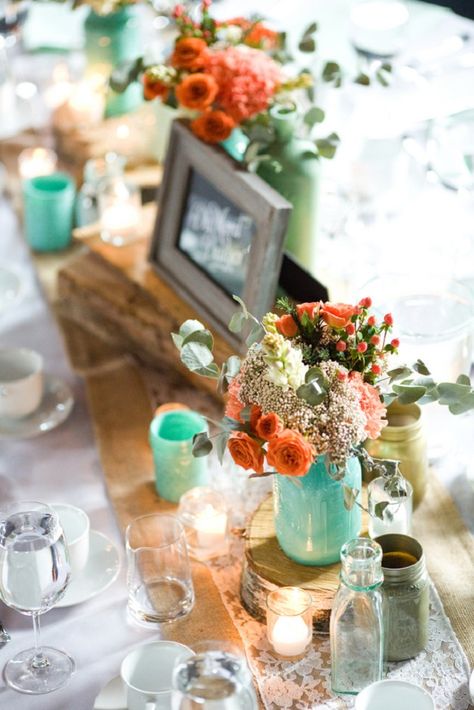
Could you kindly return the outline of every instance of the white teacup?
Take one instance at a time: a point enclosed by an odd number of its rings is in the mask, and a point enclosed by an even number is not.
[[[35,351],[23,348],[1,348],[0,353],[0,417],[15,419],[23,418],[33,413],[40,405],[43,395],[43,357]]]
[[[68,504],[55,504],[51,507],[58,513],[62,529],[68,546],[72,580],[83,570],[88,560],[89,552],[90,521],[85,511],[75,506]]]
[[[155,641],[141,646],[129,653],[123,661],[121,665],[120,675],[127,688],[127,710],[170,710],[172,695],[172,678],[175,661],[179,658],[183,658],[188,651],[190,656],[194,655],[192,651],[184,645],[169,641]]]
[[[365,688],[362,692],[358,694],[355,703],[355,710],[388,710],[427,710],[434,710],[434,704],[430,695],[420,686],[405,681],[388,679],[373,683]]]

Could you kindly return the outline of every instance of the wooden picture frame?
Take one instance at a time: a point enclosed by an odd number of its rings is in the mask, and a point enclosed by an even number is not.
[[[272,308],[279,280],[283,256],[283,247],[291,206],[285,199],[258,176],[247,171],[221,148],[207,145],[193,135],[184,120],[175,120],[172,127],[159,196],[159,208],[149,255],[149,259],[157,273],[169,283],[183,299],[191,303],[204,319],[238,350],[244,349],[243,336],[228,332],[228,322],[238,307],[230,292],[211,271],[211,267],[197,247],[199,243],[189,227],[189,200],[204,199],[203,195],[210,195],[222,204],[217,207],[244,226],[241,231],[248,243],[241,251],[245,253],[245,273],[239,270],[238,263],[232,277],[242,285],[240,295],[251,313],[259,317]],[[239,258],[239,243],[236,239],[234,251],[230,255]],[[227,261],[221,256],[225,269]],[[211,232],[205,239],[213,239]],[[189,256],[192,248],[194,257]]]

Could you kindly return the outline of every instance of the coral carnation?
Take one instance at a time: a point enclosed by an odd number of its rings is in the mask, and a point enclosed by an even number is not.
[[[196,73],[188,75],[177,87],[175,91],[178,102],[183,106],[190,109],[199,110],[203,110],[210,106],[214,100],[218,91],[218,87],[213,77],[203,73]]]
[[[246,470],[251,469],[258,473],[263,473],[264,456],[264,452],[260,445],[251,437],[245,432],[238,431],[233,433],[228,442],[228,449],[235,463]]]
[[[239,123],[267,109],[272,98],[278,86],[281,82],[281,73],[278,64],[261,51],[241,46],[216,51],[208,54],[206,60],[206,69],[215,79],[219,87],[217,100],[222,109],[232,117],[235,122]]]
[[[228,394],[228,398],[225,409],[225,416],[229,417],[237,421],[242,421],[240,416],[241,412],[244,407],[238,396],[240,388],[240,385],[237,379],[238,378],[234,378],[229,386]]]
[[[366,418],[365,432],[368,438],[375,439],[379,436],[381,431],[387,424],[385,417],[386,413],[386,408],[380,399],[380,395],[377,388],[363,381],[362,376],[359,372],[351,372],[350,383],[357,391],[359,398],[361,408]]]
[[[203,114],[191,123],[191,128],[197,137],[206,142],[211,143],[218,143],[228,138],[235,126],[235,124],[231,117],[222,111],[218,110],[214,111],[209,111]]]
[[[298,331],[298,327],[292,315],[288,314],[285,314],[278,319],[275,323],[276,328],[281,334],[287,337],[294,337]]]

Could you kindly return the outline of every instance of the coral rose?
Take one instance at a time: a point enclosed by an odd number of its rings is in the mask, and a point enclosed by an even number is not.
[[[207,44],[203,39],[192,37],[187,37],[178,40],[175,45],[174,51],[171,57],[171,63],[175,68],[190,70],[190,71],[203,69],[207,52]]]
[[[169,88],[165,84],[158,80],[154,79],[146,74],[145,74],[143,78],[143,95],[145,100],[149,101],[159,97],[166,101],[169,92]]]
[[[310,320],[313,320],[318,313],[319,312],[320,302],[309,302],[296,305],[296,309],[298,317],[300,321],[304,314],[306,313]]]
[[[225,416],[229,417],[237,421],[242,421],[240,416],[241,412],[245,405],[239,400],[238,396],[240,388],[240,384],[235,377],[229,385],[228,398],[225,409]]]
[[[287,337],[294,337],[298,331],[298,327],[293,317],[289,314],[285,314],[275,321],[275,325],[279,332],[283,335]]]
[[[356,390],[359,397],[360,406],[366,418],[365,433],[369,439],[375,439],[379,436],[382,429],[387,425],[387,420],[383,418],[386,416],[386,408],[380,399],[380,394],[377,388],[363,381],[361,373],[354,371],[350,375],[350,384]]]
[[[234,120],[222,111],[217,110],[215,111],[209,111],[203,114],[191,123],[191,128],[197,137],[208,143],[218,143],[228,138],[235,126]]]
[[[258,473],[263,473],[264,455],[264,451],[258,442],[244,432],[238,431],[232,434],[228,442],[228,449],[235,463],[246,470],[251,469]]]
[[[280,474],[294,476],[304,476],[308,471],[315,458],[316,453],[314,448],[299,432],[289,429],[285,429],[270,440],[267,454],[267,458],[269,465],[273,466]]]
[[[355,314],[356,310],[352,305],[341,303],[333,303],[327,302],[321,305],[321,310],[322,316],[325,322],[331,327],[340,328],[346,327],[350,322],[351,317]]]
[[[189,75],[177,86],[175,91],[177,100],[183,106],[190,109],[203,110],[210,106],[214,100],[218,91],[218,87],[213,77],[203,73],[195,73]]]
[[[273,412],[263,415],[258,420],[255,429],[257,435],[261,438],[269,441],[270,439],[283,431],[283,423],[279,416]]]

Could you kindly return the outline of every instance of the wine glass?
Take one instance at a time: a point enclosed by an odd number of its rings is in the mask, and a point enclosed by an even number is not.
[[[0,0],[0,104],[2,108],[0,116],[0,137],[5,138],[15,134],[24,127],[21,121],[20,111],[21,107],[18,101],[17,88],[12,72],[9,55],[9,51],[16,45],[29,10],[29,0]]]
[[[3,676],[8,685],[18,691],[29,694],[42,694],[51,692],[65,685],[75,668],[74,662],[67,654],[54,648],[40,645],[39,616],[49,610],[62,598],[69,583],[70,571],[67,547],[57,514],[47,505],[32,501],[14,503],[0,513],[0,595],[5,604],[23,614],[32,616],[35,639],[34,648],[22,651],[6,663]]]

